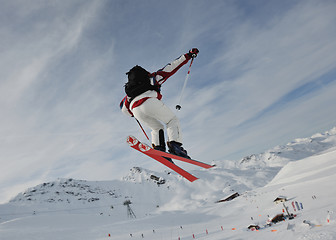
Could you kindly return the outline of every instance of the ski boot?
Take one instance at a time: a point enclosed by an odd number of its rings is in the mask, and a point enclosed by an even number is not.
[[[169,148],[168,152],[172,154],[186,158],[191,159],[188,155],[186,150],[182,147],[182,143],[181,143],[174,141],[169,141],[171,142],[167,142],[167,144]]]
[[[163,152],[167,152],[166,151],[165,145],[164,147],[159,145],[160,146],[156,146],[153,144],[152,143],[153,149],[158,150]],[[171,158],[167,157],[162,157],[168,160],[169,161],[174,164],[173,160]]]
[[[159,139],[160,145],[157,145],[157,146],[153,144],[152,145],[153,149],[158,150],[164,152],[166,152],[166,147],[164,137],[164,133],[162,129],[159,132]],[[162,157],[164,158],[173,163],[174,163],[172,159],[168,157]]]
[[[156,146],[157,145],[152,144],[153,149],[158,150],[164,152],[166,152],[166,150],[165,146],[160,145]]]

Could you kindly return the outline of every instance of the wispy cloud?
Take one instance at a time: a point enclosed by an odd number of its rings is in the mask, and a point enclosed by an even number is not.
[[[13,15],[4,21],[1,29],[3,54],[0,67],[2,73],[0,106],[2,110],[0,123],[2,135],[1,158],[0,157],[3,173],[1,177],[1,187],[36,179],[49,178],[48,173],[55,167],[84,154],[83,149],[88,149],[88,141],[90,134],[93,135],[89,141],[95,147],[92,140],[99,134],[103,135],[105,129],[100,129],[100,124],[91,117],[103,101],[100,96],[95,97],[95,93],[99,88],[96,78],[101,67],[106,65],[100,60],[95,61],[92,54],[88,54],[88,59],[72,57],[82,46],[84,38],[82,33],[90,27],[91,19],[101,7],[99,1],[94,1],[83,4],[72,2],[67,4],[33,3],[21,4],[12,2],[9,7]],[[70,57],[77,61],[69,62]],[[9,10],[4,7],[2,11]],[[65,66],[66,61],[69,65]]]
[[[195,80],[204,81],[205,90],[197,91],[194,94],[190,93],[191,99],[199,99],[190,110],[189,114],[193,116],[191,121],[193,125],[189,130],[197,133],[191,133],[194,144],[198,136],[202,136],[197,145],[206,145],[205,149],[221,148],[212,155],[216,158],[241,157],[249,151],[260,151],[271,144],[278,144],[304,132],[308,135],[326,126],[322,121],[318,121],[308,129],[300,123],[310,117],[308,111],[304,113],[298,110],[303,107],[302,102],[310,102],[310,98],[318,96],[330,100],[334,99],[333,95],[325,96],[326,86],[335,88],[334,80],[335,58],[329,53],[336,49],[334,25],[335,17],[332,13],[335,9],[335,5],[331,2],[324,4],[313,2],[298,2],[293,7],[273,17],[269,17],[263,24],[256,24],[249,18],[231,18],[233,26],[218,32],[217,37],[227,40],[223,46],[219,45],[214,56],[208,56],[209,68],[200,75],[204,76]],[[323,114],[328,106],[324,106],[320,109],[311,109],[311,115]],[[278,123],[287,123],[287,128],[278,128]],[[221,138],[220,142],[214,147],[214,139]],[[208,35],[208,41],[214,40],[214,36]],[[198,77],[193,74],[193,80]],[[334,124],[332,119],[329,124]]]

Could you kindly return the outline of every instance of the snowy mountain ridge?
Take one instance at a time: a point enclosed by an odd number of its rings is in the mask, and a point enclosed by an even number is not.
[[[56,181],[41,184],[34,187],[28,189],[22,193],[20,193],[14,198],[10,202],[14,203],[17,202],[28,201],[35,202],[33,201],[46,202],[52,203],[59,202],[71,203],[78,199],[81,203],[99,201],[101,196],[104,195],[110,196],[112,198],[116,198],[121,197],[121,194],[116,192],[117,190],[112,188],[110,189],[103,188],[102,184],[101,186],[96,185],[96,187],[93,182],[89,182],[82,180],[76,180],[69,178],[71,179],[59,179]]]
[[[289,162],[298,160],[315,155],[319,154],[336,146],[336,126],[330,130],[323,133],[318,133],[308,138],[298,138],[287,144],[282,146],[277,146],[263,153],[258,154],[254,154],[245,157],[238,162],[237,166],[244,168],[253,168],[258,169],[266,167],[282,167]]]

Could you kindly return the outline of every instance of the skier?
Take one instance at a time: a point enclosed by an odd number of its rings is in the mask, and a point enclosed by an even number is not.
[[[120,104],[121,111],[129,116],[134,117],[141,122],[151,128],[152,145],[154,149],[166,152],[166,147],[164,133],[164,123],[167,129],[168,141],[167,143],[170,153],[183,157],[190,158],[187,153],[187,152],[182,146],[182,139],[179,121],[175,115],[161,100],[162,96],[160,92],[161,85],[171,76],[175,73],[192,58],[195,58],[200,51],[196,48],[192,48],[188,53],[184,54],[161,69],[156,72],[151,73],[140,66],[136,65],[125,74],[128,76],[128,81],[125,85],[125,89],[126,95]]]

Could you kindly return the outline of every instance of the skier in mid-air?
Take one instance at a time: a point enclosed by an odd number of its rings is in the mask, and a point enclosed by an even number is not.
[[[126,94],[125,98],[121,101],[120,106],[122,112],[129,116],[134,117],[142,123],[151,128],[152,145],[155,150],[166,151],[166,147],[164,133],[164,123],[167,129],[168,141],[167,143],[170,153],[183,157],[190,158],[187,153],[187,152],[182,146],[182,139],[179,121],[175,114],[161,101],[162,96],[160,92],[161,85],[191,59],[196,57],[199,52],[198,48],[193,48],[188,53],[184,54],[161,69],[152,73],[137,65],[133,67],[130,71],[125,74],[128,76],[128,81],[125,85],[125,90]]]

